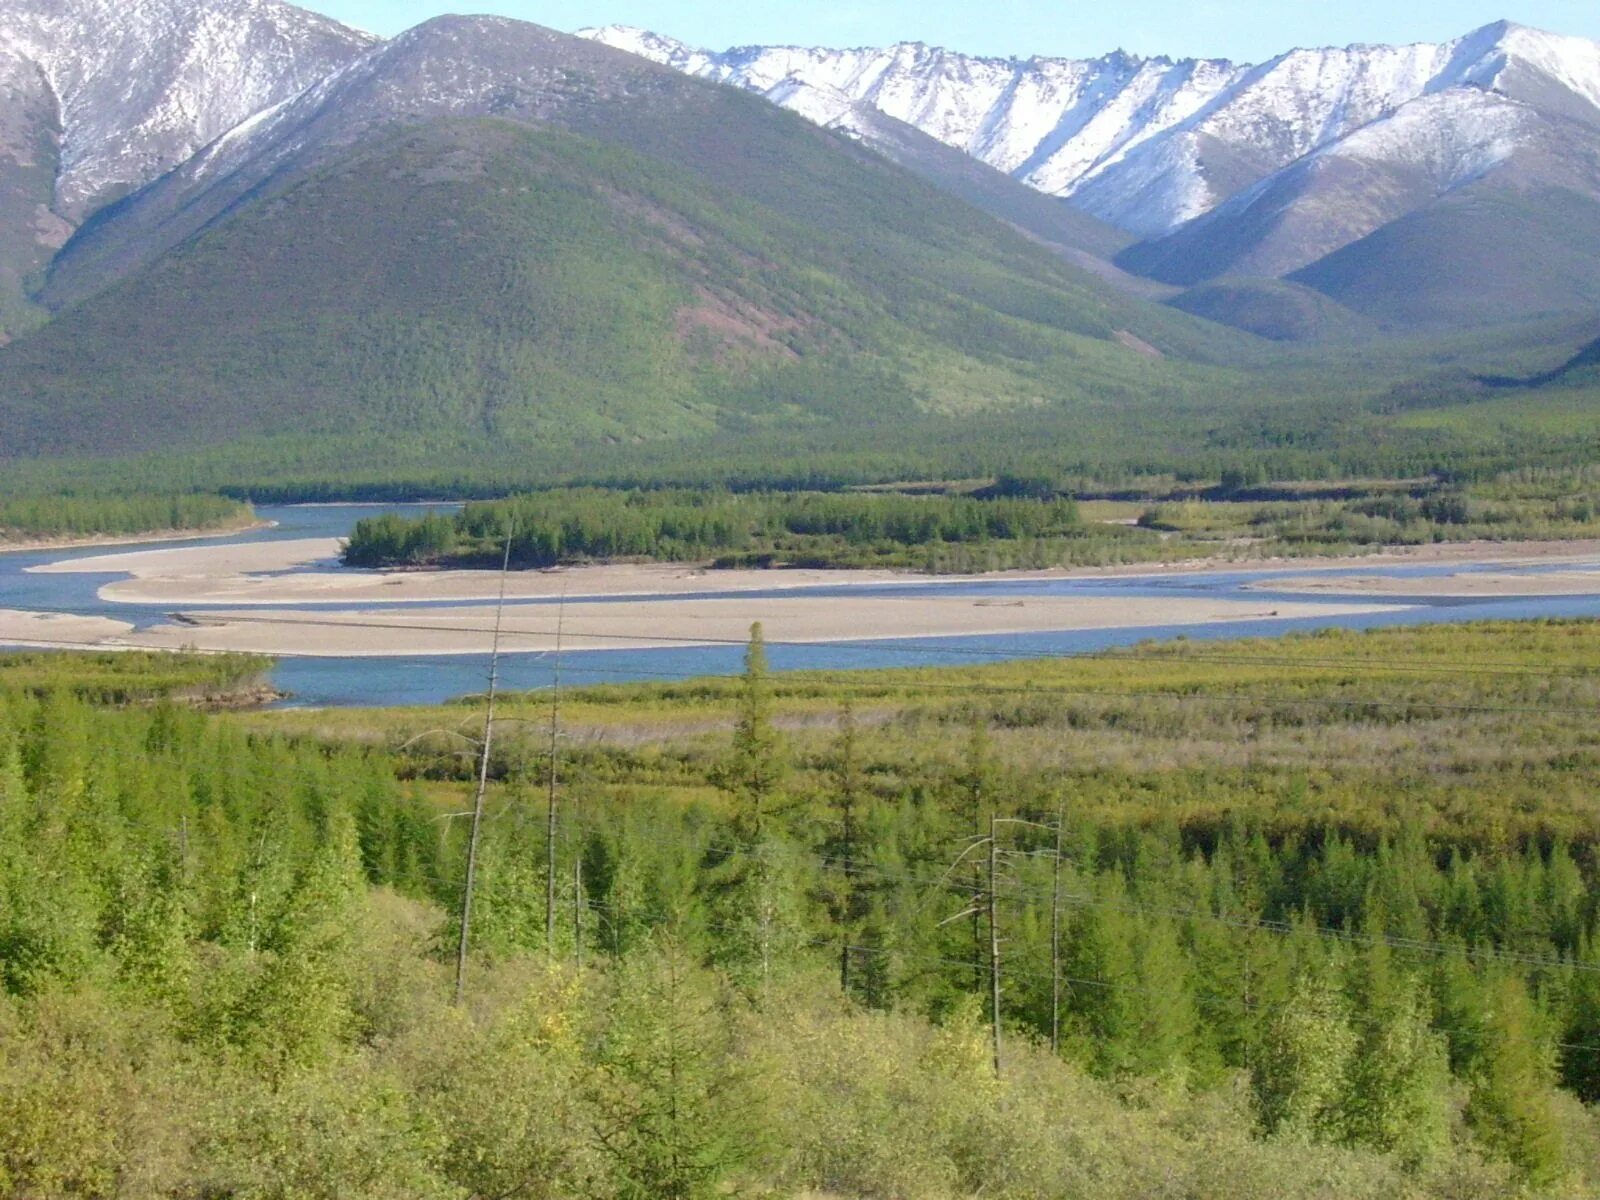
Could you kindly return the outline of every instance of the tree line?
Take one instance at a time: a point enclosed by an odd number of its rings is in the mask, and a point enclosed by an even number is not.
[[[573,489],[533,493],[495,501],[469,503],[455,516],[432,514],[412,519],[387,514],[358,522],[346,544],[343,561],[352,566],[501,564],[508,541],[512,566],[545,567],[574,562],[644,559],[663,561],[714,561],[719,565],[902,565],[925,562],[930,552],[953,546],[998,546],[1015,555],[1025,546],[1090,540],[1101,535],[1081,521],[1075,502],[1063,497],[1032,498],[842,493],[738,493],[727,491]]]
[[[0,498],[0,541],[32,538],[135,534],[176,531],[199,531],[246,524],[253,514],[249,503],[218,495],[196,494],[136,494],[92,495],[54,494]]]

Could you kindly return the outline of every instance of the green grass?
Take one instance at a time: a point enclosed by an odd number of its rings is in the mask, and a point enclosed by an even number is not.
[[[164,699],[222,702],[252,689],[265,677],[272,665],[269,659],[243,654],[188,655],[135,651],[105,653],[0,653],[0,694],[43,696],[64,691],[96,704],[113,705],[146,703]]]

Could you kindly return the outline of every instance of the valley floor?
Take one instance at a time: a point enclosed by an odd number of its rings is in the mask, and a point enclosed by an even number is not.
[[[1201,561],[1152,572],[1148,566],[939,577],[883,570],[714,570],[683,564],[621,564],[511,573],[506,584],[507,609],[501,646],[509,652],[573,651],[741,642],[757,620],[773,641],[799,644],[1214,625],[1346,617],[1388,611],[1439,597],[1574,596],[1600,594],[1600,544],[1579,542],[1430,545],[1361,558],[1374,568],[1461,565],[1461,571],[1427,576],[1331,574],[1352,559]],[[30,574],[124,575],[98,589],[100,600],[130,607],[129,614],[0,610],[0,643],[229,651],[312,657],[483,654],[493,644],[499,574],[486,571],[356,571],[337,566],[337,538],[185,546],[76,558],[31,568]],[[1250,570],[1295,567],[1297,577],[1246,584],[1272,595],[1130,594],[1126,588],[1230,565]],[[1118,581],[1124,593],[1045,592],[1050,581]],[[155,621],[134,606],[183,606]],[[924,585],[916,594],[883,594],[883,585]]]

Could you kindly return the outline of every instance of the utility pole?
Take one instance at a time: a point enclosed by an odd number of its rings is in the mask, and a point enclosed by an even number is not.
[[[1064,814],[1063,807],[1058,805],[1055,827],[1052,891],[1051,934],[1052,989],[1050,1046],[1053,1055],[1058,1057],[1060,1053],[1060,1021],[1062,973],[1061,968],[1061,878]]]
[[[472,815],[465,880],[462,901],[455,981],[454,1003],[459,1006],[464,1000],[466,967],[469,945],[471,913],[490,761],[499,675],[498,670],[506,588],[512,544],[512,529],[508,527],[507,531],[492,644],[486,711]]]
[[[580,846],[573,858],[573,910],[574,963],[577,968],[582,969],[583,925],[582,915],[584,907],[582,865],[582,854]]]
[[[1002,1050],[1001,969],[997,887],[999,854],[996,817],[991,813],[989,822],[987,904],[988,918],[992,1032],[993,1042],[993,1065],[997,1079],[1002,1073]]]
[[[565,590],[558,611],[554,658],[554,674],[550,715],[547,811],[547,838],[546,939],[547,957],[553,959],[555,951],[556,906],[556,873],[557,865],[556,844],[558,805],[558,771],[562,654],[564,623]]]
[[[854,891],[855,826],[854,819],[854,805],[856,785],[856,724],[852,705],[847,699],[840,714],[840,773],[839,784],[843,851],[841,895],[838,902],[841,921],[840,948],[840,976],[841,992],[848,997],[850,990],[850,971],[852,955],[851,928],[855,902]]]
[[[984,813],[986,803],[985,788],[988,764],[987,726],[975,718],[971,731],[968,752],[968,801],[972,834],[976,839],[982,836]],[[971,932],[974,958],[975,986],[981,987],[983,969],[981,963],[983,954],[980,911],[975,904],[971,920]],[[982,891],[982,866],[975,860],[972,866],[973,895],[980,895]],[[991,811],[991,837],[993,832]]]
[[[993,1065],[997,1078],[1003,1073],[1003,1002],[999,896],[1001,853],[998,834],[1000,825],[1026,825],[1043,830],[1050,827],[1037,822],[1016,818],[1004,818],[990,811],[987,836],[975,836],[947,870],[944,879],[954,875],[971,855],[981,878],[986,874],[970,906],[939,923],[941,928],[975,914],[981,925],[986,914],[988,927],[986,948]],[[986,966],[981,957],[971,964],[980,976]],[[987,867],[978,861],[977,851],[987,849]]]

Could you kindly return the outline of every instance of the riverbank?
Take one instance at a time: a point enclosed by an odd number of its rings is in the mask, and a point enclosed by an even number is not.
[[[1600,594],[1600,561],[1583,567],[1517,574],[1489,571],[1473,571],[1418,577],[1351,575],[1279,579],[1245,586],[1252,590],[1313,595],[1370,596],[1405,598],[1505,598],[1575,596]]]
[[[1195,558],[1158,566],[1148,563],[959,576],[937,576],[886,569],[713,569],[702,564],[628,563],[517,571],[507,575],[505,595],[512,600],[668,597],[707,592],[787,591],[805,588],[987,582],[1154,578],[1203,572],[1293,570],[1308,573],[1372,566],[1465,564],[1529,566],[1600,557],[1600,540],[1568,542],[1448,543],[1385,549],[1371,554],[1313,559],[1290,557]],[[99,589],[100,598],[115,603],[174,606],[229,605],[276,607],[331,603],[359,605],[493,601],[500,593],[499,572],[476,570],[349,570],[337,566],[340,538],[314,538],[220,546],[199,546],[72,559],[29,569],[30,573],[109,574],[128,575]]]
[[[211,539],[253,533],[276,527],[277,521],[251,520],[207,529],[153,531],[136,534],[117,534],[14,540],[0,539],[0,554],[39,553],[57,550],[71,550]]]
[[[583,600],[562,605],[508,606],[500,620],[499,646],[507,653],[655,649],[688,645],[743,644],[753,622],[761,622],[769,642],[791,644],[845,643],[1161,627],[1183,628],[1238,623],[1338,617],[1393,610],[1404,605],[1353,601],[1258,602],[1207,597],[1043,596],[1016,598],[837,596],[672,598],[628,603]],[[144,648],[243,652],[300,657],[395,657],[487,654],[495,643],[496,608],[469,606],[414,610],[194,611],[178,614],[172,622],[111,635],[112,642]],[[0,641],[7,635],[0,619]]]

